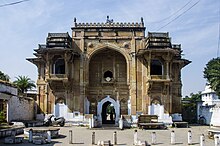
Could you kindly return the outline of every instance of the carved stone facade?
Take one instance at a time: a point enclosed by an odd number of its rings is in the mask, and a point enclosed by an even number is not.
[[[181,91],[182,87],[181,78],[181,69],[191,62],[181,58],[181,49],[180,45],[172,45],[171,40],[168,33],[149,33],[145,37],[145,30],[143,18],[140,23],[114,23],[112,20],[105,23],[77,23],[75,19],[71,38],[68,33],[49,33],[47,39],[46,45],[39,45],[34,54],[36,58],[27,59],[38,67],[38,78],[37,82],[38,90],[38,96],[37,100],[39,107],[39,112],[50,113],[55,113],[55,105],[60,103],[67,106],[67,112],[70,113],[77,111],[81,114],[93,114],[103,120],[103,109],[106,109],[110,105],[114,106],[116,114],[116,118],[122,114],[129,114],[134,115],[138,112],[144,113],[148,113],[148,106],[154,103],[158,103],[164,106],[166,113],[172,113],[181,112]]]

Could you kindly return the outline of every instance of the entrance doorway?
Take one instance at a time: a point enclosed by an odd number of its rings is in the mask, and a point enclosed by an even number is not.
[[[105,124],[115,124],[115,110],[114,105],[110,102],[108,101],[104,103],[102,107],[102,123]]]
[[[98,101],[97,109],[97,113],[98,121],[99,121],[103,124],[115,124],[117,125],[119,120],[120,114],[120,105],[118,100],[116,101],[108,95],[107,97],[103,99],[99,102]],[[112,115],[111,113],[112,111]],[[112,119],[114,120],[111,120]]]

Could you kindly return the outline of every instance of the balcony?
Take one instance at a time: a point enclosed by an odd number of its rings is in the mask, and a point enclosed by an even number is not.
[[[72,40],[68,33],[49,33],[47,38],[46,40],[46,44],[47,48],[71,48],[71,44]]]
[[[62,81],[67,82],[68,80],[68,78],[66,74],[50,74],[49,78],[46,80],[51,81]]]
[[[149,81],[158,82],[165,82],[170,81],[170,78],[166,78],[168,77],[165,75],[150,75],[150,77]]]

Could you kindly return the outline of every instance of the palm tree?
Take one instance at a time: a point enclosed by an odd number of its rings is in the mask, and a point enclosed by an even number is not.
[[[7,81],[9,81],[10,77],[6,74],[4,74],[4,73],[0,71],[0,80]]]
[[[207,63],[205,68],[204,71],[204,79],[205,77],[208,81],[211,87],[216,93],[220,98],[220,57],[216,58],[215,58],[211,60]]]
[[[36,87],[35,82],[34,84],[34,80],[33,82],[29,77],[25,76],[19,76],[15,78],[18,79],[14,81],[14,83],[17,87],[19,92],[22,93],[28,92],[26,91],[29,89],[31,89]]]

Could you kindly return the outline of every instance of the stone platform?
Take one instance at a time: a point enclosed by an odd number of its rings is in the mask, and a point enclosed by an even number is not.
[[[55,138],[59,137],[59,132],[60,128],[52,127],[32,127],[30,128],[26,128],[24,129],[24,133],[27,135],[29,135],[30,130],[32,130],[33,134],[33,136],[36,136],[47,137],[47,132],[50,131],[51,133],[51,138]]]

